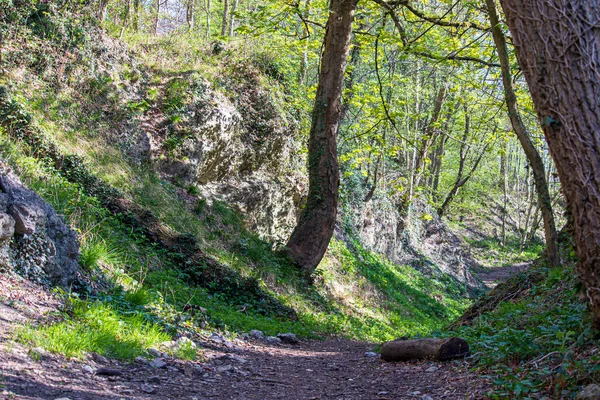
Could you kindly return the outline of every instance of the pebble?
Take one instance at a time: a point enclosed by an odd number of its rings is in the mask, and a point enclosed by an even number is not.
[[[424,394],[426,395],[421,396],[420,399],[421,400],[434,400],[431,396]]]
[[[31,353],[41,358],[42,358],[48,355],[47,351],[40,347],[36,347],[36,348],[31,349]]]
[[[230,372],[234,372],[235,370],[235,368],[231,365],[226,365],[222,366],[216,368],[218,369],[216,369],[218,373]]]
[[[55,400],[71,400],[70,398],[66,397],[63,397],[54,399]]]
[[[215,332],[214,331],[210,337],[211,340],[217,343],[223,343],[225,342],[225,338],[217,333]]]
[[[435,366],[433,366],[428,368],[424,371],[427,372],[434,372],[438,370],[439,368]]]
[[[249,335],[249,336],[256,339],[263,340],[265,337],[264,333],[262,331],[258,330],[252,330],[248,333]]]
[[[269,336],[265,338],[265,342],[269,344],[280,344],[282,340],[280,338],[272,336]]]
[[[143,383],[140,387],[140,390],[143,392],[150,394],[154,393],[157,390],[151,386],[144,384]]]
[[[97,353],[91,353],[92,359],[96,362],[102,364],[106,364],[109,362],[107,358]]]
[[[92,367],[88,365],[83,365],[81,370],[87,373],[93,374],[95,371],[96,370]]]
[[[296,335],[292,333],[281,333],[277,334],[277,336],[283,343],[290,344],[295,344],[299,343],[299,341]]]
[[[157,358],[147,363],[152,367],[158,369],[160,369],[166,367],[167,363],[161,358]]]
[[[145,357],[139,356],[135,358],[135,361],[139,363],[146,364],[148,363],[148,361]]]
[[[365,352],[364,355],[366,357],[377,357],[378,355],[377,353],[373,352]]]
[[[148,353],[154,357],[159,358],[164,356],[162,352],[154,348],[149,348],[147,351]]]
[[[161,381],[160,377],[156,376],[153,376],[147,379],[148,384],[149,383],[154,384],[160,384],[161,382]]]
[[[376,394],[378,395],[386,395],[389,393],[386,391],[381,391]]]

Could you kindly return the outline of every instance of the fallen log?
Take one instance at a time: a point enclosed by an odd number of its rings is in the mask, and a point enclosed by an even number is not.
[[[448,338],[444,339],[426,338],[428,339],[406,340],[401,339],[384,343],[381,349],[381,358],[385,361],[404,361],[420,359],[429,359],[443,361],[466,357],[470,352],[469,345],[464,339],[458,338]]]

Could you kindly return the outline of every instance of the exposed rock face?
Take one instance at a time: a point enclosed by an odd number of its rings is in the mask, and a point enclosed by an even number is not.
[[[293,139],[297,129],[295,121],[275,107],[260,87],[253,87],[254,95],[237,104],[209,87],[208,83],[188,77],[176,78],[178,84],[187,86],[185,107],[177,116],[178,122],[174,123],[156,110],[147,116],[136,139],[130,142],[129,154],[140,161],[150,160],[155,169],[168,178],[185,187],[196,186],[204,198],[223,201],[244,215],[249,228],[267,240],[276,241],[285,241],[296,224],[296,220],[306,187],[306,179],[301,172],[303,161],[298,155],[298,143]],[[263,115],[258,115],[259,121],[251,120],[255,114],[248,112],[248,107]],[[163,120],[157,122],[157,116]]]
[[[484,285],[471,273],[470,269],[479,265],[471,256],[468,250],[457,236],[452,233],[431,208],[417,201],[411,207],[406,228],[399,229],[399,215],[388,198],[375,198],[365,204],[362,212],[354,212],[354,225],[359,234],[362,243],[368,248],[379,253],[384,254],[395,263],[410,265],[430,276],[450,275],[464,284],[466,289],[473,294],[477,293],[484,289]]]
[[[31,279],[44,283],[66,287],[79,284],[82,274],[78,262],[79,247],[76,234],[71,230],[67,226],[50,205],[42,200],[38,195],[24,186],[16,175],[11,172],[7,165],[0,160],[0,266],[12,268]]]

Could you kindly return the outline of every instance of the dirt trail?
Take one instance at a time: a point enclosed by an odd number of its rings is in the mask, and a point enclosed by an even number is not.
[[[93,361],[75,362],[49,355],[42,356],[41,361],[33,361],[20,346],[4,347],[0,353],[1,373],[5,390],[3,399],[155,399],[221,399],[225,400],[266,399],[340,399],[354,400],[361,399],[471,399],[484,398],[483,394],[490,388],[487,381],[467,371],[465,362],[436,363],[431,362],[385,364],[376,357],[365,357],[364,352],[371,349],[369,344],[346,341],[329,340],[307,342],[296,345],[274,346],[248,344],[237,349],[214,349],[209,351],[210,361],[203,363],[194,363],[168,359],[166,368],[157,369],[141,363],[125,365],[110,361],[104,365]],[[106,367],[118,370],[123,375],[103,376],[85,372],[90,368]]]
[[[496,286],[500,283],[504,282],[513,276],[528,269],[531,265],[531,262],[522,262],[515,264],[501,267],[487,268],[483,268],[477,272],[478,277],[484,282],[484,284],[490,288],[494,288]]]
[[[206,339],[197,343],[203,348],[205,358],[201,363],[164,358],[165,365],[158,369],[147,362],[123,363],[94,356],[82,361],[69,360],[37,349],[31,350],[11,340],[11,332],[27,321],[34,321],[46,312],[55,310],[59,305],[56,299],[38,286],[19,278],[4,275],[0,280],[0,399],[102,400],[115,399],[176,399],[259,400],[282,399],[290,400],[327,399],[345,400],[438,399],[480,399],[491,387],[489,381],[468,371],[468,365],[465,361],[447,362],[382,363],[378,357],[370,357],[364,354],[373,349],[373,344],[333,339],[322,341],[307,341],[294,345],[268,345],[264,343],[240,340],[227,341]],[[98,374],[102,368],[115,370],[115,376]]]

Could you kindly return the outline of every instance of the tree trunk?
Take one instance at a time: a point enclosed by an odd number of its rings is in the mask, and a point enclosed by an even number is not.
[[[437,339],[431,338],[426,339],[410,340],[403,340],[401,339],[384,343],[381,349],[381,358],[385,361],[405,361],[419,359],[429,359],[443,361],[459,358],[463,358],[470,353],[469,345],[464,339],[458,338]]]
[[[230,14],[228,33],[229,37],[233,36],[234,31],[235,19],[235,13],[237,9],[238,5],[238,0],[234,0],[232,7],[229,14]]]
[[[194,30],[195,20],[195,0],[188,0],[186,6],[186,21],[188,25],[188,29],[191,31]]]
[[[134,10],[133,15],[133,29],[135,33],[138,33],[139,29],[139,23],[140,1],[142,0],[134,0],[133,5]]]
[[[308,62],[309,38],[310,32],[307,27],[308,26],[303,24],[304,26],[304,36],[303,40],[305,40],[302,59],[299,76],[299,84],[303,85],[307,84],[308,78]],[[308,19],[310,15],[311,0],[306,0],[305,7],[302,16],[304,19]]]
[[[211,2],[210,0],[206,0],[205,4],[206,18],[206,39],[210,39],[211,35]]]
[[[108,0],[100,0],[99,4],[98,15],[98,19],[101,21],[105,21],[107,18]]]
[[[578,257],[578,274],[586,288],[586,294],[595,317],[594,326],[600,329],[600,89],[600,37],[597,32],[600,21],[600,0],[531,0],[526,2],[518,0],[501,0],[522,70],[529,86],[539,119],[555,163],[574,223],[576,250]]]
[[[341,98],[344,74],[349,53],[354,13],[358,0],[330,0],[330,14],[325,35],[319,80],[313,111],[308,150],[309,191],[306,205],[286,247],[287,252],[295,264],[310,273],[317,267],[327,248],[333,233],[337,214],[339,182],[339,172],[337,156],[337,136],[340,119]]]
[[[160,0],[155,0],[154,3],[154,13],[152,25],[152,34],[156,36],[158,32],[158,26],[160,11]]]
[[[223,37],[227,35],[228,17],[229,13],[229,0],[223,0],[223,14],[221,30],[221,36],[224,36]]]
[[[530,138],[522,121],[517,107],[516,96],[512,84],[512,78],[506,42],[499,20],[495,4],[495,0],[486,0],[492,31],[493,38],[495,42],[501,68],[505,97],[512,126],[523,148],[525,154],[532,168],[538,199],[544,222],[544,228],[546,239],[547,255],[551,265],[557,266],[560,263],[557,246],[557,236],[552,207],[551,199],[545,174],[545,168],[541,156]]]
[[[500,186],[502,190],[503,196],[502,216],[501,219],[502,223],[501,228],[501,232],[500,243],[502,248],[504,248],[506,244],[506,222],[508,201],[507,184],[507,166],[508,153],[509,148],[504,141],[501,155],[500,166]]]
[[[439,90],[434,103],[434,107],[431,120],[428,125],[424,137],[421,142],[421,146],[415,166],[415,176],[413,186],[415,188],[419,186],[424,173],[425,165],[429,150],[436,137],[436,133],[440,131],[435,126],[438,122],[441,111],[447,92],[446,86],[442,86]]]

